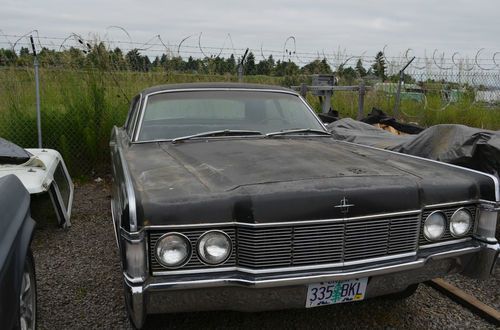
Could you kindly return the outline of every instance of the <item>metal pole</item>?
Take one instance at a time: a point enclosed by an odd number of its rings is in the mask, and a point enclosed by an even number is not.
[[[41,117],[40,102],[39,81],[39,65],[35,48],[33,38],[34,37],[30,36],[31,43],[34,56],[34,62],[35,78],[36,100],[37,123],[38,144],[38,148],[42,148],[42,138]]]
[[[400,100],[401,86],[404,79],[404,70],[412,63],[415,58],[414,56],[400,71],[399,74],[398,89],[397,87],[396,100],[395,102],[393,114],[395,118],[399,118],[399,110]]]
[[[306,98],[307,92],[307,85],[305,83],[301,83],[300,88],[300,93],[303,98]]]
[[[359,120],[363,119],[364,115],[364,106],[365,88],[365,84],[363,80],[362,80],[359,85],[358,105],[358,109],[357,120]]]
[[[243,63],[248,53],[249,49],[250,48],[247,48],[238,66],[238,80],[240,83],[243,82]]]

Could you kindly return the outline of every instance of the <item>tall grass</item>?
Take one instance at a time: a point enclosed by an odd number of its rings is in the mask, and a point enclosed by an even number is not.
[[[127,113],[130,99],[142,89],[155,85],[162,84],[192,82],[237,81],[237,77],[229,75],[210,75],[176,74],[165,72],[137,72],[101,70],[97,68],[89,71],[48,69],[42,69],[40,73],[42,125],[44,147],[56,149],[61,152],[73,176],[86,176],[106,171],[109,161],[108,141],[112,126],[123,124]],[[32,69],[7,68],[0,70],[0,136],[10,140],[26,148],[36,147],[37,143],[34,78]],[[500,107],[492,108],[466,100],[460,100],[443,108],[439,97],[430,95],[427,101],[427,105],[405,100],[401,103],[401,120],[416,122],[424,126],[428,126],[441,123],[458,123],[497,130],[500,129]],[[337,92],[333,98],[332,105],[344,117],[356,118],[358,106],[358,94],[351,92]],[[392,115],[394,102],[393,98],[380,93],[368,92],[365,99],[365,114],[373,107],[378,107]],[[306,77],[285,77],[245,76],[245,82],[270,84],[287,86],[300,84]],[[318,98],[308,95],[307,100],[315,109],[320,110]]]

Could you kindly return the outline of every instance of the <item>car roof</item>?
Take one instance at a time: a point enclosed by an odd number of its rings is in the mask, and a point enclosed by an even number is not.
[[[265,90],[273,90],[290,92],[297,93],[290,89],[284,87],[273,85],[242,83],[215,82],[209,83],[193,83],[171,84],[159,85],[148,88],[143,90],[141,94],[145,95],[157,92],[174,90],[181,89],[234,89],[242,89]]]

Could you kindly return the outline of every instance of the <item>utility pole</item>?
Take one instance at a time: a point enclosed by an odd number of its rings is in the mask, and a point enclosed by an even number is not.
[[[34,57],[35,82],[36,94],[36,101],[37,123],[38,144],[38,148],[42,148],[42,140],[41,117],[40,102],[39,79],[39,65],[37,57],[36,49],[34,43],[32,35],[31,34],[30,39],[33,53]]]

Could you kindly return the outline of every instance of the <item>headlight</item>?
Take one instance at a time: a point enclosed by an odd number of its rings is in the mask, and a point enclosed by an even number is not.
[[[434,241],[439,239],[443,236],[446,226],[446,216],[441,212],[432,212],[426,219],[424,223],[423,232],[424,236],[427,240]]]
[[[158,261],[164,266],[170,268],[177,268],[182,266],[187,263],[191,255],[191,243],[187,237],[179,233],[168,233],[159,238],[155,246],[156,256]]]
[[[460,207],[451,217],[450,222],[450,226],[449,226],[452,236],[457,237],[463,236],[470,230],[472,223],[472,216],[470,212],[466,209]]]
[[[228,259],[231,254],[232,248],[232,243],[230,237],[225,233],[221,231],[213,230],[205,233],[199,238],[197,246],[198,255],[202,261],[210,265],[215,265],[220,264],[224,262]]]

